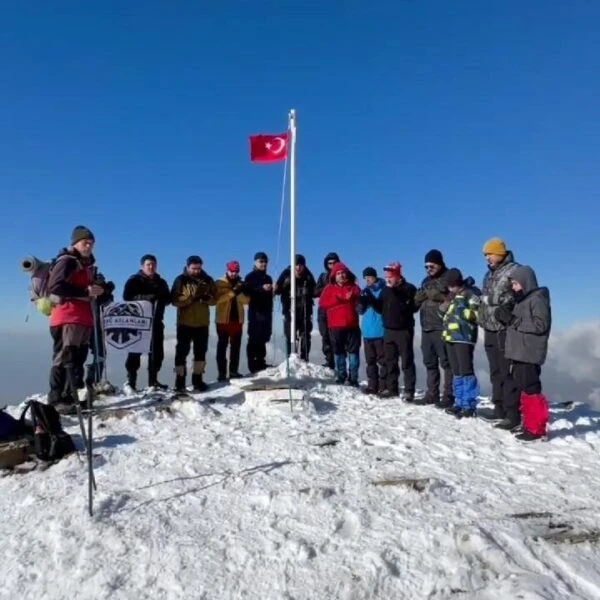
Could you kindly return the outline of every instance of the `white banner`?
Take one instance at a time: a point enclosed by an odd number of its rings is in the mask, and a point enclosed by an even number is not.
[[[118,352],[147,354],[150,350],[152,338],[153,306],[151,302],[145,301],[131,301],[127,302],[114,302],[104,307],[102,317],[107,354]]]

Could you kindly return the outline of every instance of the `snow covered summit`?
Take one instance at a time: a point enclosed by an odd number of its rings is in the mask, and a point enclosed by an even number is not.
[[[293,360],[290,364],[295,384],[303,389],[304,400],[261,407],[245,401],[244,380],[186,400],[145,406],[142,399],[107,398],[103,404],[122,408],[95,416],[96,512],[92,519],[86,513],[87,472],[83,458],[75,454],[46,470],[0,477],[0,535],[4,544],[0,598],[89,599],[365,599],[369,598],[588,599],[600,597],[600,475],[597,466],[600,443],[600,417],[581,404],[570,410],[554,410],[549,442],[525,446],[477,419],[458,421],[436,409],[363,396],[358,390],[333,385],[329,371]],[[261,373],[254,382],[280,382],[286,379],[286,364]],[[81,447],[76,418],[66,417],[63,422]]]

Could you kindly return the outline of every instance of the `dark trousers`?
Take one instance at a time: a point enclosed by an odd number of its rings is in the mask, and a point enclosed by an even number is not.
[[[148,373],[149,385],[155,383],[164,359],[164,327],[163,323],[158,323],[153,330],[151,344],[151,350],[148,356]],[[125,365],[127,371],[129,383],[135,387],[136,376],[141,364],[141,354],[137,353],[129,353]]]
[[[308,361],[311,347],[311,333],[313,328],[312,315],[307,315],[307,319],[304,319],[302,314],[298,314],[296,320],[296,328],[295,337],[297,341],[299,349],[300,357],[303,361]],[[290,335],[291,320],[288,314],[284,318],[284,331],[286,339],[286,350],[288,357],[291,353],[292,347],[292,343]]]
[[[361,340],[361,334],[360,329],[330,329],[330,337],[334,358],[334,367],[337,380],[346,380],[347,377],[350,382],[358,383],[359,359],[359,355]],[[348,359],[348,365],[346,365],[346,359]]]
[[[524,393],[530,395],[542,394],[541,373],[541,367],[538,365],[520,362],[516,361],[512,361],[510,367],[510,376],[516,387],[519,394]]]
[[[397,395],[399,390],[399,360],[401,360],[404,382],[405,394],[409,397],[414,397],[416,385],[416,370],[414,358],[414,349],[413,345],[414,337],[414,330],[399,330],[385,329],[384,342],[384,347],[385,361],[387,369],[387,388],[392,395]]]
[[[510,365],[504,354],[506,335],[505,331],[494,332],[486,330],[484,337],[484,346],[489,365],[492,388],[492,400],[495,406],[495,411],[499,417],[506,417],[511,420],[519,420],[519,394],[514,381],[510,376]]]
[[[448,354],[448,349],[442,338],[441,331],[422,331],[421,346],[423,359],[423,363],[426,369],[427,385],[427,394],[434,402],[439,402],[441,378],[440,375],[440,367],[444,371],[443,392],[444,400],[451,400],[453,395],[452,390],[452,383],[453,379]]]
[[[373,339],[364,339],[364,351],[368,384],[368,389],[378,391],[382,391],[386,389],[387,369],[385,361],[384,344],[384,338],[377,338]]]
[[[272,314],[253,313],[255,314],[249,314],[248,330],[247,355],[248,368],[251,373],[255,373],[266,368],[266,345],[270,340],[272,333]]]
[[[453,375],[458,377],[474,375],[474,344],[458,343],[447,343],[447,349],[448,357]]]
[[[84,366],[87,355],[91,329],[76,325],[65,325],[49,328],[53,344],[52,363],[49,380],[50,388],[48,396],[48,403],[54,404],[65,400],[69,402],[77,401],[77,390],[84,387]]]
[[[188,355],[193,345],[193,350],[194,362],[204,362],[206,358],[206,354],[208,346],[209,332],[209,326],[203,326],[193,327],[185,325],[178,325],[176,332],[177,339],[175,353],[175,367],[180,369],[180,374],[185,375],[185,369]]]
[[[227,324],[217,324],[217,332],[218,338],[216,358],[219,376],[224,378],[227,374],[227,349],[230,345],[229,364],[229,375],[239,373],[239,365],[241,342],[243,327],[241,323],[229,323]]]
[[[334,356],[332,336],[328,326],[326,311],[318,310],[318,327],[322,342],[322,350],[326,363],[329,368],[334,368]]]

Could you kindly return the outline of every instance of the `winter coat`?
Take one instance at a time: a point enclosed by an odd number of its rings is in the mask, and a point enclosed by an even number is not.
[[[93,257],[85,260],[77,250],[64,248],[58,255],[57,259],[50,271],[48,279],[47,294],[60,298],[60,302],[52,308],[49,321],[50,328],[65,325],[80,325],[87,328],[94,328],[94,319],[89,294],[87,289],[93,282],[94,278]]]
[[[341,285],[335,283],[335,278],[338,273],[343,272],[348,276],[349,271],[346,266],[341,263],[338,263],[331,269],[330,282],[324,289],[319,300],[319,308],[325,311],[327,316],[327,322],[329,329],[359,329],[359,321],[357,309],[358,299],[360,295],[360,288],[354,283],[348,283]]]
[[[163,322],[165,310],[166,306],[171,303],[171,293],[168,284],[159,274],[155,274],[151,277],[147,276],[141,271],[129,277],[125,284],[123,292],[123,300],[128,301],[143,300],[151,302],[154,308],[154,323],[159,324]]]
[[[331,270],[327,268],[330,260],[335,260],[338,264],[340,260],[337,253],[331,252],[326,255],[323,260],[324,270],[317,279],[314,291],[314,297],[316,298],[320,297],[323,291],[330,281]],[[325,324],[327,323],[326,311],[318,307],[318,321]],[[356,276],[350,271],[348,271],[347,278],[350,283],[356,283]]]
[[[443,302],[447,301],[450,295],[448,289],[446,281],[448,270],[444,264],[441,271],[434,277],[428,276],[423,280],[419,289],[416,294],[415,301],[416,308],[420,310],[420,321],[421,327],[424,332],[443,331],[442,315],[440,313],[440,306]]]
[[[517,295],[517,301],[513,309],[513,318],[507,328],[506,334],[505,355],[506,359],[543,366],[547,356],[549,335],[551,330],[551,318],[550,295],[547,287],[539,287],[535,273],[529,266],[518,266],[513,271],[511,277],[522,285],[523,291]]]
[[[511,285],[510,278],[513,272],[519,265],[515,262],[513,254],[509,251],[503,262],[502,262],[494,269],[489,269],[483,280],[481,304],[478,317],[481,327],[489,331],[500,331],[506,327],[498,321],[494,315],[496,309],[500,306],[505,306],[510,309],[514,306],[515,300]]]
[[[478,331],[477,315],[480,302],[480,297],[473,289],[466,287],[454,296],[450,302],[449,306],[443,314],[443,326],[442,339],[447,343],[462,343],[474,345],[477,341]]]
[[[249,306],[248,315],[249,321],[253,321],[255,314],[268,315],[271,319],[273,310],[273,291],[267,291],[262,288],[266,284],[273,285],[272,277],[264,271],[255,269],[247,274],[244,280],[245,293],[249,296]]]
[[[415,301],[416,287],[403,279],[396,285],[391,287],[386,285],[382,290],[379,298],[375,298],[374,308],[382,314],[382,318],[385,329],[414,331],[415,322],[414,315],[416,311]]]
[[[375,310],[374,304],[374,300],[380,297],[382,291],[386,284],[382,278],[379,278],[373,285],[365,287],[359,298],[358,309],[358,313],[362,315],[361,328],[363,339],[368,340],[382,338],[384,337],[384,328],[382,315]]]
[[[314,296],[316,283],[313,275],[309,269],[305,267],[304,271],[300,277],[296,277],[296,320],[312,320]],[[275,294],[281,296],[282,311],[285,317],[289,317],[291,308],[291,269],[288,265],[282,272],[278,278],[275,289]]]
[[[244,293],[245,287],[243,280],[240,278],[233,279],[225,276],[216,281],[216,321],[217,325],[221,324],[236,323],[244,324],[244,307],[250,302],[250,297]]]
[[[184,268],[184,272],[175,279],[171,291],[172,304],[177,308],[177,325],[196,327],[208,327],[210,320],[210,306],[215,304],[216,298],[216,286],[214,280],[209,275],[202,271],[198,277],[191,277]]]

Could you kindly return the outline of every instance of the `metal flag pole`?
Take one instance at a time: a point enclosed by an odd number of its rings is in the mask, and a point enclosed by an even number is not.
[[[293,348],[295,353],[298,354],[296,330],[296,278],[295,274],[296,236],[296,135],[296,112],[292,108],[289,113],[290,157],[290,262],[290,280],[291,286],[290,293],[291,297],[290,310],[290,340],[293,340]]]

